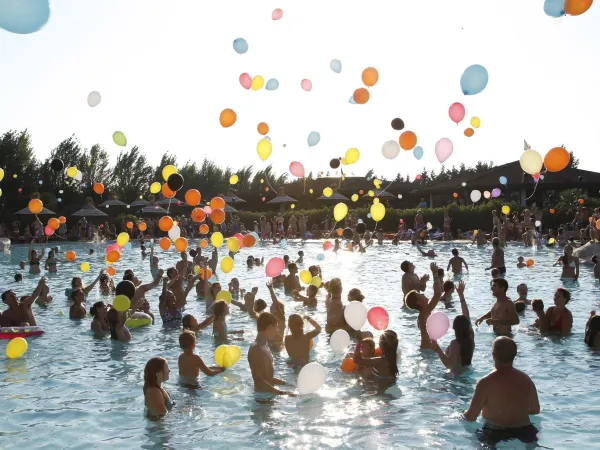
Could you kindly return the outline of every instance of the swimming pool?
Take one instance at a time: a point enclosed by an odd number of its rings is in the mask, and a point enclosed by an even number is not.
[[[339,371],[341,359],[332,354],[322,333],[311,356],[328,370],[326,385],[318,393],[300,398],[279,398],[266,405],[255,401],[246,353],[256,335],[255,324],[232,305],[228,329],[245,329],[241,361],[222,375],[200,379],[205,389],[191,390],[177,384],[178,330],[163,330],[158,313],[158,287],[147,296],[158,325],[133,330],[130,344],[96,339],[89,335],[90,318],[77,322],[68,319],[68,305],[64,292],[73,275],[82,275],[88,285],[103,266],[105,245],[66,244],[61,247],[61,260],[66,249],[74,249],[78,255],[76,263],[59,263],[59,274],[48,278],[54,301],[46,310],[34,305],[37,322],[47,330],[42,337],[30,339],[28,352],[19,360],[6,360],[4,350],[7,341],[0,342],[0,402],[3,411],[0,422],[0,447],[71,448],[355,448],[477,448],[475,432],[483,422],[467,423],[460,417],[470,401],[476,381],[491,370],[491,329],[485,325],[475,331],[476,347],[471,371],[461,376],[449,375],[435,353],[420,351],[415,314],[402,308],[400,263],[406,258],[415,261],[419,275],[427,272],[430,260],[418,257],[416,249],[405,243],[397,247],[388,244],[368,249],[367,254],[329,253],[320,263],[325,281],[337,275],[343,279],[344,295],[354,286],[364,291],[366,307],[382,305],[390,312],[390,328],[399,333],[401,355],[397,385],[379,393],[376,386]],[[547,448],[593,448],[598,436],[600,385],[596,382],[600,365],[600,352],[590,351],[583,342],[584,329],[590,310],[595,309],[600,288],[592,279],[591,269],[583,267],[579,282],[565,286],[573,293],[569,306],[574,316],[573,334],[567,338],[543,337],[528,328],[536,317],[529,307],[514,335],[520,350],[514,365],[529,374],[537,384],[542,412],[532,420],[539,430],[539,444]],[[517,284],[524,282],[529,285],[529,298],[541,298],[550,307],[554,290],[560,286],[560,268],[551,267],[559,252],[511,246],[505,250],[510,297],[515,298]],[[455,245],[471,267],[471,274],[463,276],[467,286],[465,294],[473,320],[488,310],[493,302],[484,268],[489,265],[491,248],[481,249],[463,244],[435,243],[439,266],[445,268]],[[165,356],[172,370],[171,378],[165,386],[178,406],[165,418],[156,422],[145,417],[142,390],[144,365],[151,356]],[[243,288],[259,287],[259,296],[268,300],[263,268],[246,269],[245,255],[269,256],[289,254],[293,261],[298,250],[304,250],[306,269],[322,251],[320,243],[289,243],[287,250],[271,245],[242,250],[231,273],[219,277],[225,283],[237,276]],[[18,296],[32,293],[38,278],[25,274],[23,285],[12,282],[19,261],[26,259],[27,246],[13,246],[10,254],[0,254],[0,289],[14,288]],[[142,260],[137,243],[115,266],[119,280],[126,268],[133,268],[141,281],[150,282],[149,259]],[[286,303],[286,316],[296,311],[311,315],[323,326],[326,320],[322,296],[316,312],[277,293]],[[298,371],[287,364],[287,354],[275,355],[275,373],[295,387]],[[209,332],[198,335],[196,351],[210,364],[216,346]],[[203,318],[204,303],[190,294],[186,310]],[[165,269],[177,261],[176,254],[159,250],[160,266]],[[536,260],[533,269],[516,269],[516,259],[519,255]],[[79,264],[87,260],[92,267],[86,275],[79,272]],[[100,296],[94,291],[87,303],[88,308]],[[526,448],[523,444],[511,442],[504,448]],[[447,311],[451,320],[459,312],[453,307]],[[450,342],[449,334],[440,341],[443,348]],[[95,248],[95,255],[88,256],[88,248]]]

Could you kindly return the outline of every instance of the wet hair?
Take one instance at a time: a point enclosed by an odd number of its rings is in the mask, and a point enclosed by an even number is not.
[[[556,292],[560,292],[564,297],[566,301],[565,303],[568,304],[571,298],[571,293],[566,289],[562,288],[558,288]]]
[[[499,269],[495,268],[493,268],[491,272],[491,276],[495,279],[499,277],[500,276],[500,272]]]
[[[181,349],[187,349],[191,347],[195,344],[196,340],[196,338],[195,333],[189,330],[184,330],[180,336],[179,337],[179,345]]]
[[[217,301],[214,306],[213,310],[215,318],[220,318],[224,317],[225,312],[227,304],[226,302],[222,301]]]
[[[517,313],[521,313],[525,311],[526,307],[525,301],[519,300],[515,302],[515,308],[517,312]]]
[[[597,264],[598,262],[598,256],[596,255],[594,255],[591,260],[594,264]]]
[[[365,344],[372,346],[373,352],[375,351],[376,347],[375,341],[374,341],[372,337],[367,337],[362,339],[362,344],[364,349]]]
[[[183,330],[189,329],[191,326],[191,320],[194,316],[190,314],[187,314],[183,316],[182,320],[182,324]]]
[[[134,273],[131,271],[127,272],[123,275],[123,280],[125,281],[129,281],[133,282],[134,278]]]
[[[169,278],[171,277],[171,275],[176,269],[175,267],[171,267],[167,269],[166,273]]]
[[[100,276],[99,280],[101,283],[108,282],[109,278],[110,277],[106,274],[104,273]]]
[[[352,298],[352,301],[357,301],[362,302],[364,299],[365,298],[361,291],[357,288],[354,288],[349,291],[348,296]]]
[[[301,315],[297,314],[293,314],[289,316],[288,321],[288,327],[293,337],[294,336],[299,336],[302,334],[303,330],[304,321]]]
[[[454,249],[453,248],[451,252],[454,256],[458,256],[459,253],[457,249],[455,248]]]
[[[504,290],[504,294],[505,293],[508,291],[508,287],[509,287],[508,283],[505,279],[501,278],[494,278],[492,282],[494,284],[500,287]]]
[[[387,359],[389,370],[391,375],[395,377],[398,375],[399,371],[397,365],[397,357],[398,339],[397,335],[394,331],[390,330],[386,330],[380,337],[379,341],[379,345],[382,350],[383,354],[383,358]]]
[[[455,332],[456,339],[460,346],[461,364],[465,366],[471,365],[472,358],[474,351],[475,343],[472,334],[472,330],[470,321],[465,315],[457,315],[453,322],[453,329]]]
[[[500,244],[500,242],[498,238],[496,237],[492,239],[492,244],[494,247],[498,247]]]
[[[341,295],[342,291],[342,283],[340,278],[334,278],[329,282],[328,287],[328,291],[333,295],[337,296]]]
[[[520,289],[521,288],[526,288],[524,289],[528,290],[528,288],[527,284],[523,283],[522,283],[518,285],[516,289],[517,289],[517,293]]]
[[[14,278],[15,282],[19,282],[23,280],[22,274],[18,273],[14,275]]]
[[[405,305],[409,308],[415,310],[420,311],[420,308],[418,304],[419,297],[417,296],[419,295],[417,291],[416,290],[412,290],[406,294],[405,299]]]
[[[278,320],[276,316],[269,312],[263,312],[257,320],[257,332],[265,331],[269,326],[277,326]]]
[[[298,269],[298,268],[296,264],[294,263],[289,263],[287,267],[289,272],[291,273],[294,269],[297,273]]]
[[[288,255],[284,255],[283,258],[284,262],[288,263],[287,262],[289,261],[289,257]]]
[[[594,316],[590,318],[590,319],[585,331],[584,341],[589,347],[593,347],[596,337],[600,331],[600,316]]]
[[[400,267],[403,272],[407,273],[409,269],[409,261],[406,260],[402,262]]]
[[[495,358],[498,362],[503,363],[508,363],[512,364],[517,354],[517,346],[515,342],[509,337],[504,336],[496,338],[493,342],[493,351],[495,354]]]
[[[445,273],[443,269],[442,268],[438,268],[438,277],[443,278],[445,275]]]
[[[536,311],[544,311],[544,304],[542,299],[534,299],[531,304],[533,310]]]
[[[315,265],[310,265],[308,269],[312,276],[317,276],[319,272],[319,267]]]
[[[71,286],[73,290],[76,286],[76,280],[79,280],[81,286],[83,286],[83,282],[81,278],[79,277],[73,277],[72,279]]]
[[[447,292],[455,288],[455,284],[450,280],[448,280],[443,283],[443,288],[444,292]]]
[[[259,299],[254,302],[253,310],[258,313],[260,313],[266,309],[267,305],[266,301],[262,299]]]
[[[107,320],[110,326],[110,335],[111,339],[119,340],[118,339],[118,335],[116,331],[116,327],[119,319],[119,313],[116,309],[112,308],[108,311],[107,316]]]
[[[523,256],[519,256],[518,259],[519,263],[520,262],[524,260],[524,257]]]
[[[96,317],[98,310],[99,309],[106,308],[105,302],[99,301],[95,303],[94,303],[92,307],[90,309],[90,314],[92,317]]]
[[[167,362],[165,358],[159,357],[152,357],[146,364],[144,371],[144,378],[143,393],[145,394],[148,388],[154,387],[159,388],[159,385],[157,381],[157,375],[163,371]]]

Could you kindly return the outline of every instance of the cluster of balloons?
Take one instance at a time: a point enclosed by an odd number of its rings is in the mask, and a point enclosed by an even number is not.
[[[523,171],[539,179],[542,167],[545,167],[547,172],[558,172],[565,169],[570,164],[570,155],[568,151],[562,147],[555,147],[548,151],[543,160],[540,153],[532,149],[528,149],[524,151],[520,158],[520,164]]]
[[[372,87],[378,82],[379,76],[377,69],[370,67],[364,69],[361,76],[363,84],[367,87]],[[359,88],[354,91],[352,96],[352,100],[357,104],[366,104],[370,98],[370,94],[367,88]]]
[[[278,89],[279,85],[279,81],[273,78],[268,80],[265,86],[265,79],[261,75],[257,75],[253,77],[247,73],[242,73],[239,77],[239,82],[242,87],[247,90],[251,89],[254,91],[260,90],[264,86],[266,90],[270,90],[270,91]]]
[[[59,228],[61,224],[65,224],[66,222],[66,217],[62,216],[58,217],[60,218],[50,218],[44,228],[44,232],[47,237],[52,236],[55,232]]]
[[[578,16],[583,14],[589,10],[593,4],[593,0],[545,0],[544,5],[544,12],[549,16],[555,18],[559,18],[565,15]]]

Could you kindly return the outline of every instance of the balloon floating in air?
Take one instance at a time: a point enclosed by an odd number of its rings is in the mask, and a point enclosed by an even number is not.
[[[177,173],[172,173],[169,177],[167,181],[168,188],[175,192],[179,191],[183,186],[184,180],[181,174]]]
[[[507,178],[505,176],[501,176],[499,177],[499,181],[502,185],[506,185],[507,183]]]
[[[330,161],[330,167],[333,169],[338,169],[341,163],[339,158],[335,158]]]
[[[303,178],[305,175],[305,170],[303,166],[300,162],[295,161],[291,163],[289,167],[290,173],[294,176],[299,178]]]
[[[17,34],[30,34],[39,31],[48,21],[50,14],[50,7],[49,0],[4,0],[0,2],[0,27],[7,31]]]
[[[330,66],[331,70],[336,73],[341,73],[342,67],[342,62],[337,59],[333,59],[332,61],[331,59]]]
[[[456,102],[451,105],[449,109],[449,115],[452,121],[458,124],[464,119],[465,115],[465,107],[460,103]]]
[[[247,52],[248,50],[248,44],[246,40],[242,38],[238,38],[233,41],[233,47],[235,51],[239,54],[243,54]]]
[[[468,95],[475,95],[481,93],[486,87],[488,83],[489,77],[487,70],[482,65],[470,65],[464,72],[460,79],[460,83],[463,94]]]
[[[491,197],[493,198],[497,198],[501,196],[501,190],[498,188],[494,188],[491,193]]]
[[[240,85],[245,89],[250,89],[252,81],[252,77],[247,73],[242,73],[239,78]]]
[[[311,81],[307,79],[303,79],[301,82],[301,88],[307,92],[312,90],[312,83]]]
[[[117,131],[115,132],[114,132],[112,137],[114,142],[118,145],[123,147],[127,145],[127,141],[126,137],[123,132]]]
[[[423,156],[424,152],[422,148],[423,147],[418,146],[413,149],[413,156],[418,160],[420,160]]]
[[[93,91],[89,93],[87,98],[87,102],[90,107],[95,107],[99,105],[101,101],[101,97],[100,93],[96,91]]]
[[[278,9],[273,10],[272,15],[272,20],[276,21],[280,20],[283,16],[283,12],[280,8],[276,8]]]
[[[545,0],[544,5],[544,12],[549,16],[555,18],[561,17],[565,15],[565,0]]]
[[[382,147],[382,153],[385,158],[391,160],[396,158],[400,153],[400,147],[399,143],[394,140],[388,140],[390,141],[385,142]]]
[[[51,164],[51,168],[55,171],[62,171],[64,168],[64,164],[62,160],[57,158],[56,158],[52,160]]]
[[[269,79],[266,85],[266,90],[273,91],[278,89],[279,85],[279,83],[277,79],[271,78],[273,79]]]
[[[391,125],[394,130],[401,131],[403,128],[404,130],[405,125],[403,120],[399,118],[396,118],[391,121]]]
[[[439,162],[443,163],[452,155],[453,151],[453,143],[447,138],[442,138],[436,143],[435,150],[436,156]]]
[[[310,147],[314,146],[318,144],[320,140],[320,135],[318,132],[314,131],[313,131],[308,135],[307,142]]]

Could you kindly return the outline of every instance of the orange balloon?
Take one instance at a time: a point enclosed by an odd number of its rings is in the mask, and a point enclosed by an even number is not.
[[[336,231],[336,232],[338,236],[342,236],[343,234],[343,230],[342,228],[338,228]]]
[[[345,358],[341,364],[341,368],[342,372],[349,373],[353,372],[356,368],[357,366],[353,359],[354,358]]]
[[[566,0],[564,7],[566,14],[573,16],[577,16],[583,14],[589,10],[593,3],[593,0]]]
[[[120,258],[121,254],[118,250],[112,250],[107,254],[106,259],[108,262],[113,263],[117,262]]]
[[[161,191],[163,196],[168,199],[174,197],[176,193],[169,188],[167,184],[168,183],[163,183]]]
[[[104,187],[102,183],[95,183],[93,186],[93,190],[96,194],[101,195],[104,191]]]
[[[169,238],[165,237],[164,237],[160,239],[159,244],[160,248],[164,250],[168,250],[170,248],[171,242]]]
[[[237,117],[236,113],[232,109],[226,108],[228,109],[225,109],[221,112],[219,120],[221,125],[222,126],[226,128],[230,127],[236,123]]]
[[[214,197],[210,202],[210,206],[213,210],[216,209],[224,209],[225,207],[225,201],[220,197]]]
[[[454,198],[458,198],[459,196],[459,194],[458,193],[454,193],[453,196]]]
[[[584,204],[584,199],[579,199],[579,204],[582,205]]]
[[[570,156],[569,152],[565,149],[561,147],[555,147],[546,154],[544,158],[544,165],[549,172],[558,172],[566,168],[570,161]]]
[[[529,258],[526,262],[527,266],[529,267],[533,267],[534,265],[534,260],[530,259]]]
[[[43,203],[38,199],[33,199],[29,201],[28,207],[30,211],[34,214],[37,214],[41,212],[43,208]]]
[[[67,220],[66,217],[62,216],[61,215],[58,219],[60,224],[65,224]]]
[[[52,218],[48,220],[48,225],[52,230],[56,230],[58,229],[60,225],[59,220],[55,218]]]
[[[199,232],[204,235],[208,234],[209,230],[209,226],[206,224],[202,224],[199,228]]]
[[[269,131],[269,126],[264,122],[262,122],[258,124],[257,129],[260,135],[266,135]]]
[[[200,242],[200,244],[201,248],[205,249],[206,247],[207,249],[208,243],[207,239],[202,239]],[[206,234],[205,232],[204,234]],[[208,226],[207,227],[208,229]]]
[[[168,216],[163,216],[159,221],[159,229],[162,231],[167,232],[173,227],[174,223],[172,218]]]
[[[354,101],[358,104],[365,104],[368,102],[370,98],[370,94],[368,90],[364,88],[359,88],[354,91],[353,96]]]
[[[134,225],[133,222],[129,221],[126,225],[127,229],[132,230]]]
[[[193,221],[198,223],[204,221],[206,216],[206,214],[203,209],[199,208],[194,208],[191,213],[191,217]]]
[[[596,226],[599,230],[600,228],[600,218],[597,222],[596,220]]]
[[[468,128],[464,130],[464,135],[467,137],[472,137],[474,134],[474,130],[472,128]]]
[[[244,247],[250,248],[254,246],[256,244],[256,240],[254,236],[252,234],[248,234],[244,236],[242,240]]]
[[[550,214],[554,214],[555,212],[555,210],[553,209],[551,209],[549,210]]]
[[[204,269],[201,268],[199,274],[201,279],[205,280],[205,274],[209,280],[211,278],[213,274],[210,268],[207,268],[206,271],[206,275]]]
[[[375,350],[374,355],[374,357],[378,357],[383,356],[383,352],[381,348],[379,347],[378,346]]]
[[[210,216],[212,222],[218,225],[223,223],[225,220],[225,212],[221,209],[213,209]]]
[[[188,247],[188,240],[182,237],[178,237],[174,242],[175,247],[178,252],[184,252]]]
[[[72,250],[70,250],[65,253],[65,257],[67,260],[68,261],[74,261],[76,257],[76,253]]]
[[[191,189],[186,192],[185,196],[185,200],[187,204],[191,206],[195,206],[199,204],[201,200],[201,195],[199,191],[195,189]]]
[[[399,143],[402,149],[407,150],[405,151],[412,150],[417,144],[417,137],[415,133],[411,131],[406,131],[401,134],[399,139]]]
[[[144,222],[140,222],[138,225],[139,232],[140,231],[146,231],[147,227],[147,224]]]
[[[114,276],[116,273],[116,271],[114,267],[110,266],[106,268],[106,273],[111,276]]]
[[[367,67],[362,73],[362,80],[365,85],[369,87],[373,86],[377,83],[379,76],[378,72],[375,68],[371,67]]]

